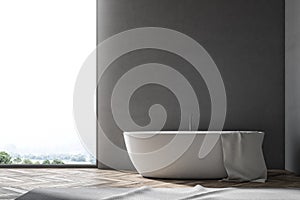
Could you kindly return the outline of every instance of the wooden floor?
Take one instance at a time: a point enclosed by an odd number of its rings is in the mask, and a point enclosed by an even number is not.
[[[113,170],[101,170],[92,168],[52,169],[54,168],[47,169],[43,168],[39,169],[0,169],[0,199],[13,199],[30,190],[36,188],[44,187],[45,188],[54,187],[61,188],[74,187],[72,188],[81,187],[99,188],[107,186],[112,187],[138,187],[142,186],[161,187],[191,187],[200,184],[206,187],[232,187],[271,188],[300,188],[300,177],[296,176],[291,173],[284,171],[270,170],[268,174],[269,180],[265,183],[235,183],[223,182],[216,180],[180,180],[150,179],[144,178],[135,173],[115,171]]]

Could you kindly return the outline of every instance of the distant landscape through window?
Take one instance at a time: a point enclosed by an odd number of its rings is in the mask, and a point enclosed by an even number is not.
[[[73,116],[73,92],[76,79],[82,64],[87,57],[96,47],[96,1],[76,0],[6,0],[0,2],[0,89],[1,93],[0,102],[0,164],[95,164],[94,152],[88,152],[84,147],[77,132]],[[96,139],[96,122],[94,132]],[[96,84],[96,74],[93,78]]]

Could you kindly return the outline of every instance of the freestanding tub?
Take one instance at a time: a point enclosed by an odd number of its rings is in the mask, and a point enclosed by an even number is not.
[[[222,147],[221,134],[250,133],[252,131],[155,131],[150,132],[124,132],[125,143],[131,160],[137,171],[144,177],[159,178],[190,179],[218,179],[228,177],[224,167]],[[258,133],[257,131],[253,132]]]

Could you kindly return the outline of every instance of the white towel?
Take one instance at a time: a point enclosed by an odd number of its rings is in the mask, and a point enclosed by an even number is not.
[[[267,170],[262,150],[262,145],[264,137],[264,132],[257,132],[257,133],[244,131],[240,133],[233,133],[221,134],[221,138],[223,151],[223,156],[224,166],[228,176],[225,180],[228,181],[234,181],[241,182],[245,181],[260,182],[265,182],[267,178]]]

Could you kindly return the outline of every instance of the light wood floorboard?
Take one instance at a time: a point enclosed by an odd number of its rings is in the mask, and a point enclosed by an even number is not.
[[[0,199],[13,199],[32,189],[44,187],[43,188],[55,187],[60,188],[70,188],[87,187],[91,188],[112,187],[138,187],[142,186],[161,187],[166,187],[170,188],[179,187],[192,187],[198,184],[207,187],[240,187],[263,188],[300,188],[300,177],[286,171],[274,170],[269,170],[268,174],[269,178],[266,183],[242,183],[222,182],[218,180],[177,180],[153,179],[143,178],[138,174],[130,172],[123,172],[112,170],[101,170],[94,168],[62,168],[64,169],[46,168],[25,169],[17,168],[0,168]]]

